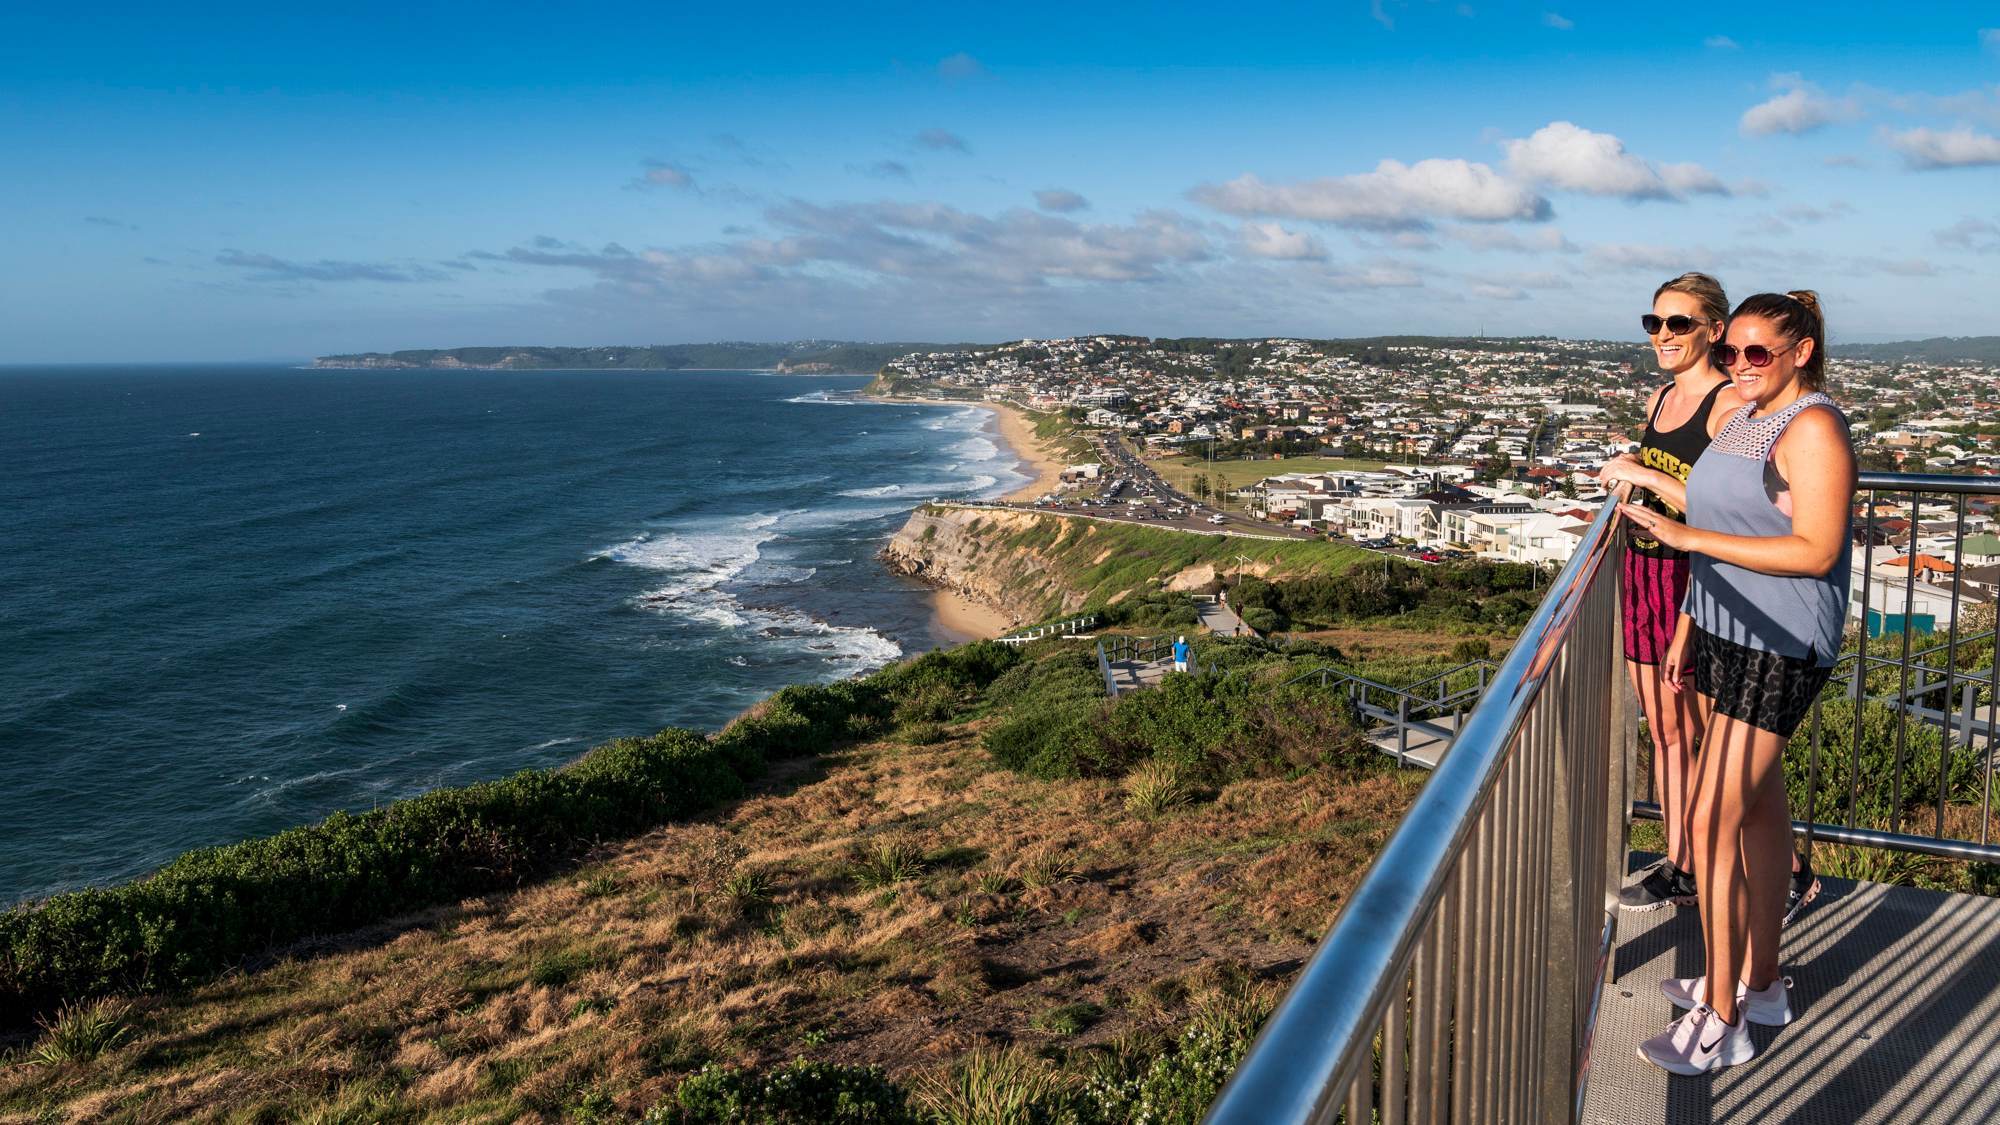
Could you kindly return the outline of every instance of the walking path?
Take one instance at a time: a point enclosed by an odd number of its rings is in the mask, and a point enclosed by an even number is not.
[[[1200,625],[1216,635],[1230,637],[1256,635],[1227,604],[1197,602]]]

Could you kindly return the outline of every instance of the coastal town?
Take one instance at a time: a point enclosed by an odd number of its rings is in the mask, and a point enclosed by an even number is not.
[[[1606,460],[1634,447],[1646,393],[1658,380],[1650,351],[1636,344],[1550,339],[1172,340],[1103,335],[904,355],[885,365],[878,385],[899,394],[1007,404],[1072,421],[1090,451],[1061,473],[1058,484],[1015,502],[1093,518],[1143,521],[1196,533],[1327,537],[1431,563],[1471,557],[1549,567],[1566,561],[1606,498],[1595,473]],[[2000,473],[2000,367],[1978,362],[1836,357],[1830,365],[1830,384],[1847,409],[1863,469],[1981,475]],[[1960,595],[1975,603],[1993,599],[2000,545],[1990,508],[1970,510],[1960,559],[1951,561],[1955,513],[1929,504],[1914,512],[1884,496],[1873,507],[1872,533],[1856,532],[1856,575],[1881,581],[1874,604],[1890,596],[1934,617],[1948,613],[1947,575],[1964,566]]]

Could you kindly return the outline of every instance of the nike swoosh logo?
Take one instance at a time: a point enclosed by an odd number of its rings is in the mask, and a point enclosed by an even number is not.
[[[1706,1053],[1714,1050],[1720,1043],[1724,1036],[1718,1036],[1717,1039],[1710,1043],[1704,1044],[1700,1047],[1700,1051]]]

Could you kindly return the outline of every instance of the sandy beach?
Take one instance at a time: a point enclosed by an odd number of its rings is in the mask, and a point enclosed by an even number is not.
[[[1069,466],[1061,453],[1046,446],[1036,437],[1033,423],[1021,409],[1001,403],[983,403],[995,412],[1001,436],[1022,462],[1020,470],[1035,477],[1027,484],[1003,498],[1012,501],[1031,500],[1054,490],[1059,482],[1060,474]]]
[[[934,614],[938,630],[960,641],[967,641],[996,638],[1009,632],[1015,624],[1011,616],[987,604],[946,589],[936,588],[933,597]]]
[[[1033,479],[1002,498],[1011,501],[1031,500],[1055,489],[1068,462],[1060,451],[1051,449],[1036,437],[1034,424],[1023,410],[1009,404],[981,401],[924,399],[899,396],[871,396],[877,401],[931,406],[948,405],[972,406],[992,411],[1000,440],[1019,460],[1018,470]],[[951,590],[939,588],[934,591],[934,615],[939,631],[967,641],[1002,636],[1020,623],[1004,611]]]

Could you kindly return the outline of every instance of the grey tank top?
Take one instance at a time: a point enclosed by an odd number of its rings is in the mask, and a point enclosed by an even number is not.
[[[1694,553],[1684,609],[1702,630],[1739,645],[1830,666],[1837,659],[1848,601],[1851,560],[1846,537],[1834,569],[1823,578],[1768,575]],[[1829,396],[1814,391],[1766,418],[1751,418],[1747,404],[1729,419],[1692,470],[1687,482],[1688,525],[1735,536],[1765,537],[1791,535],[1791,495],[1770,460],[1772,450],[1791,421],[1808,408],[1825,407],[1847,422]]]

